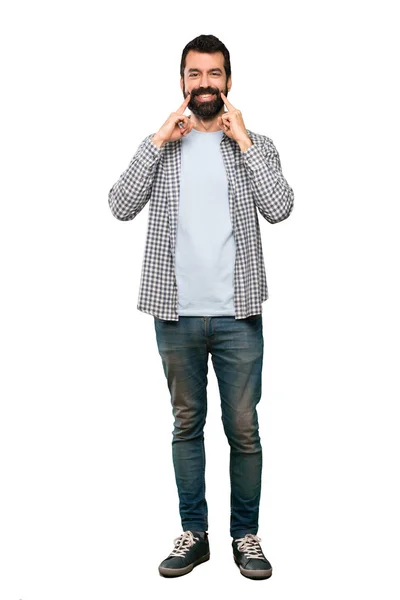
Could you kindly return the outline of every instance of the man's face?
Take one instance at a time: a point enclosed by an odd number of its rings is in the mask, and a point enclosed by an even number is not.
[[[188,107],[191,112],[201,119],[211,119],[220,113],[225,104],[220,95],[221,90],[227,97],[230,84],[230,79],[226,81],[224,65],[224,57],[222,52],[218,52],[210,54],[202,53],[191,50],[187,53],[183,81],[181,78],[181,85],[184,99],[190,91],[191,97]],[[207,98],[201,98],[201,95],[212,94]]]

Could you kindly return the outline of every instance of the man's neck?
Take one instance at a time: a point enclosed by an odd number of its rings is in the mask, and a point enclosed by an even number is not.
[[[224,108],[212,119],[202,119],[196,116],[192,112],[189,116],[191,122],[193,122],[194,127],[197,131],[204,132],[212,132],[221,131],[221,129],[217,123],[219,117],[224,113]]]

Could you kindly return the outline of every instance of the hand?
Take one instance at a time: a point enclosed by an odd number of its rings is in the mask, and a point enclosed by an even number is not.
[[[152,140],[160,147],[167,142],[175,141],[188,134],[192,129],[194,125],[187,116],[183,114],[190,100],[190,93],[188,93],[186,98],[177,111],[172,113],[157,133],[153,136]],[[184,123],[182,127],[177,124],[180,122]]]
[[[230,103],[225,95],[221,91],[221,97],[228,111],[218,118],[217,121],[218,126],[224,131],[226,135],[237,142],[241,146],[242,150],[246,147],[248,147],[253,144],[247,133],[241,111],[237,109]]]

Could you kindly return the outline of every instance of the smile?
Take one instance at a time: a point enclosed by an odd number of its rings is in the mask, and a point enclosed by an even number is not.
[[[215,97],[215,94],[209,94],[205,95],[199,95],[195,97],[199,99],[198,100],[202,102],[207,101],[209,101]]]

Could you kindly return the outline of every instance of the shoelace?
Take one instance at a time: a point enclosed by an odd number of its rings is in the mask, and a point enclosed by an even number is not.
[[[171,552],[170,556],[177,556],[184,557],[185,554],[195,542],[195,540],[198,541],[199,539],[198,537],[194,537],[191,531],[187,531],[183,533],[177,538],[175,538],[174,542],[175,546],[173,551]]]
[[[253,534],[246,534],[243,538],[239,538],[234,541],[238,543],[237,549],[245,553],[246,558],[264,558],[259,542],[261,542],[261,538]]]

